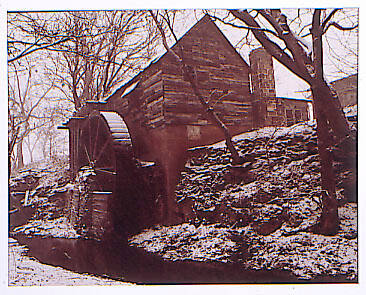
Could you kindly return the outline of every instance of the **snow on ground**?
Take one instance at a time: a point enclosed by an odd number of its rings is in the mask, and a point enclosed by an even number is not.
[[[228,259],[235,250],[236,243],[231,241],[229,229],[214,225],[196,227],[190,224],[184,223],[184,224],[168,227],[162,227],[157,230],[147,230],[131,239],[130,244],[145,248],[149,252],[160,254],[163,258],[173,260],[183,260],[208,261],[216,261],[227,262]]]
[[[18,227],[12,231],[16,234],[20,234],[18,233],[24,234],[28,236],[37,236],[59,238],[72,238],[70,239],[80,238],[80,236],[68,221],[66,217],[59,217],[61,218],[45,220],[41,219],[31,220],[26,224]]]
[[[295,124],[289,127],[266,127],[249,132],[246,132],[233,137],[233,141],[236,142],[242,140],[266,139],[271,138],[274,140],[280,137],[293,135],[297,134],[312,133],[316,125],[316,121],[307,121],[309,122]],[[219,142],[205,147],[210,148],[210,147],[215,149],[220,148],[225,148],[226,146],[225,141],[221,141]],[[194,149],[196,148],[191,148]]]
[[[66,270],[60,267],[56,267],[40,263],[39,261],[33,258],[26,256],[27,248],[24,246],[20,246],[15,239],[9,238],[9,259],[8,286],[76,286],[99,285],[132,285],[127,283],[99,277],[87,274],[80,274]]]
[[[267,236],[255,236],[254,241],[258,241],[257,245],[255,244],[248,249],[253,256],[243,264],[250,269],[281,269],[290,271],[301,279],[310,279],[318,275],[327,275],[336,276],[343,275],[350,279],[355,279],[357,275],[357,206],[354,204],[348,204],[340,208],[341,230],[336,236],[327,236],[305,232],[299,232],[287,236],[286,224],[277,231]],[[244,237],[248,235],[244,230]],[[245,230],[250,231],[250,229]]]
[[[291,227],[285,223],[280,229],[266,236],[257,234],[251,225],[245,227],[233,229],[216,224],[195,226],[196,225],[186,223],[174,226],[147,230],[131,238],[130,244],[144,249],[149,252],[157,254],[168,260],[189,260],[211,262],[209,261],[224,262],[241,262],[244,268],[255,270],[287,270],[300,279],[311,279],[319,275],[330,276],[344,276],[351,280],[357,278],[357,206],[353,204],[347,204],[339,209],[341,224],[341,231],[336,236],[327,236],[305,232],[296,232],[288,234]],[[246,249],[244,254],[242,248]]]
[[[306,280],[321,276],[345,277],[351,280],[357,279],[357,203],[347,203],[339,208],[340,230],[336,236],[327,236],[311,233],[309,229],[317,223],[321,212],[320,191],[320,167],[316,141],[315,122],[311,121],[287,127],[268,127],[238,135],[233,139],[239,151],[249,161],[241,166],[231,167],[230,158],[223,142],[204,147],[193,148],[197,153],[186,163],[186,170],[182,172],[182,179],[176,190],[178,198],[191,198],[195,204],[192,224],[185,223],[174,226],[147,230],[133,237],[130,241],[131,245],[142,248],[170,260],[184,260],[228,262],[239,262],[244,268],[252,270],[287,270],[298,278]],[[342,184],[344,171],[340,167],[337,176],[337,196],[341,200],[345,198]],[[199,216],[203,213],[207,216],[206,221]]]

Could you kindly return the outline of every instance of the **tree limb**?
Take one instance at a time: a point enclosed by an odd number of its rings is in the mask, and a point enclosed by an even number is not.
[[[270,54],[287,68],[295,74],[306,81],[310,83],[311,79],[308,72],[301,69],[289,55],[274,42],[268,38],[268,37],[263,31],[259,30],[253,30],[252,32],[256,38],[262,45]],[[234,16],[242,21],[251,27],[255,27],[260,28],[260,26],[252,16],[245,10],[229,10]]]
[[[335,13],[341,9],[337,8],[335,9],[333,9],[325,19],[321,25],[320,24],[321,32],[324,32],[326,27],[328,23],[335,14]]]
[[[180,63],[182,63],[183,62],[181,58],[168,46],[166,36],[164,31],[161,25],[152,11],[153,10],[149,10],[149,12],[153,19],[162,37],[162,41],[164,46],[167,51],[171,53],[174,58]]]
[[[247,26],[240,25],[232,23],[233,22],[226,21],[216,16],[212,15],[210,15],[210,18],[217,20],[226,25],[233,26],[231,27],[237,28],[249,30],[258,30],[260,31],[269,33],[278,38],[279,37],[277,33],[274,31],[266,28],[262,28]]]
[[[28,52],[29,48],[25,49],[23,52],[16,56],[12,58],[8,59],[8,63],[14,62],[14,61],[37,51],[46,49],[68,41],[72,38],[68,37],[57,41],[53,43],[42,46],[39,47],[29,51]]]
[[[323,34],[325,34],[329,28],[333,26],[334,27],[338,29],[339,30],[344,31],[348,31],[356,29],[358,26],[358,24],[355,25],[350,27],[345,27],[340,25],[339,23],[335,22],[330,22],[326,28],[324,29]]]

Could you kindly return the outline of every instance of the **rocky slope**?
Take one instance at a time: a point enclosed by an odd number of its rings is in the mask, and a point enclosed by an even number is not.
[[[356,198],[354,177],[349,169],[352,162],[344,166],[336,161],[337,185],[337,196],[340,206],[339,211],[341,226],[339,233],[334,236],[323,236],[309,232],[309,228],[317,222],[321,212],[321,196],[319,158],[317,152],[315,125],[311,121],[289,127],[275,128],[270,127],[239,135],[234,138],[235,144],[246,160],[243,165],[231,165],[230,157],[223,143],[192,149],[191,157],[182,173],[182,179],[176,191],[180,209],[180,215],[185,223],[174,226],[150,229],[132,238],[129,243],[170,260],[219,261],[226,263],[240,263],[243,268],[255,270],[286,270],[300,279],[312,279],[318,276],[341,276],[353,280],[357,277],[357,204],[353,202]],[[335,153],[335,161],[340,160],[341,155]]]

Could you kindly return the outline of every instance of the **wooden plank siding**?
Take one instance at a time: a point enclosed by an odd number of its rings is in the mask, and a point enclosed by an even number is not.
[[[142,102],[143,114],[140,114],[144,117],[142,120],[147,127],[151,128],[155,128],[162,125],[164,122],[163,104],[164,100],[163,87],[162,72],[158,65],[152,68],[145,72],[141,80],[141,86],[143,90],[142,98]]]

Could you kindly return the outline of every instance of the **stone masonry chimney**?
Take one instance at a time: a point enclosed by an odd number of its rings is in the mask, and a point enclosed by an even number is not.
[[[251,69],[251,77],[252,93],[254,94],[255,98],[253,106],[254,127],[273,126],[279,126],[283,118],[283,108],[280,102],[276,97],[275,82],[273,64],[272,58],[263,47],[252,50],[249,56]]]

